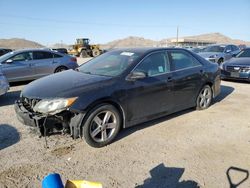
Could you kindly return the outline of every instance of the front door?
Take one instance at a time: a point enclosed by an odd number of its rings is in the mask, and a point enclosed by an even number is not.
[[[17,54],[4,62],[3,62],[2,66],[2,70],[9,82],[20,81],[32,79],[34,75],[34,70],[32,66],[32,52],[23,52],[18,54]]]
[[[127,88],[129,88],[127,91],[127,121],[143,122],[146,119],[152,119],[157,116],[164,114],[171,110],[172,106],[172,99],[173,97],[171,89],[172,89],[172,82],[167,80],[171,78],[170,66],[166,51],[162,51],[158,52],[155,52],[147,56],[133,71],[146,73],[146,78],[134,81],[127,81]]]

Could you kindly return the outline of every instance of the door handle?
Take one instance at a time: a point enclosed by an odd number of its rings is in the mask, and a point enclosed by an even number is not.
[[[167,80],[168,82],[172,82],[173,81],[172,77],[168,77]]]
[[[201,69],[200,72],[202,75],[204,72],[204,70]]]

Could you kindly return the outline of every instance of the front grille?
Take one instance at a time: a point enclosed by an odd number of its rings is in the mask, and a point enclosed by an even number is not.
[[[226,70],[229,72],[246,72],[250,71],[250,67],[240,66],[227,66]]]
[[[31,99],[24,97],[23,98],[22,96],[21,101],[23,105],[26,109],[27,110],[30,112],[34,112],[33,109],[36,104],[41,100],[39,99]]]

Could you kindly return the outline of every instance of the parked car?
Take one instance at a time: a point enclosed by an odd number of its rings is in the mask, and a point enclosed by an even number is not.
[[[12,51],[11,49],[4,48],[0,48],[0,56],[1,56]]]
[[[187,48],[187,50],[189,50],[195,53],[199,53],[202,52],[202,49],[197,47],[193,47],[191,48]]]
[[[221,71],[221,78],[224,79],[244,80],[245,80],[250,82],[250,48],[245,48],[234,58],[231,59],[225,62],[220,65]]]
[[[7,92],[9,88],[9,84],[6,78],[3,74],[2,71],[2,67],[1,69],[2,65],[0,63],[0,96],[6,93],[7,93]]]
[[[74,69],[78,67],[76,58],[68,55],[53,51],[49,50],[41,49],[26,49],[24,50],[19,50],[11,52],[0,57],[0,62],[2,65],[2,70],[9,82],[23,81],[28,80],[32,80],[54,73],[63,71],[69,69]]]
[[[121,128],[125,128],[169,114],[188,108],[195,107],[200,110],[206,109],[210,106],[212,101],[220,92],[220,70],[217,64],[212,63],[189,51],[184,49],[154,48],[140,48],[136,49],[122,49],[110,51],[95,58],[80,66],[76,71],[70,70],[42,78],[32,82],[25,87],[21,93],[20,99],[15,103],[15,110],[18,118],[23,124],[40,128],[41,133],[45,135],[51,131],[56,130],[69,130],[70,134],[75,138],[83,136],[88,144],[94,147],[101,147],[106,145],[113,141]]]
[[[233,57],[237,55],[240,51],[239,47],[235,45],[213,45],[206,47],[203,51],[198,54],[207,60],[220,64],[225,61],[228,60]]]
[[[68,52],[66,48],[53,48],[55,49],[51,49],[53,50],[64,54],[68,54]]]

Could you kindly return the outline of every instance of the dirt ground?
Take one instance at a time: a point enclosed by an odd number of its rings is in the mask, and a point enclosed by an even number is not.
[[[15,116],[13,105],[24,85],[12,86],[9,92],[5,95],[0,97],[0,187],[40,187],[43,177],[52,172],[60,173],[64,182],[68,179],[81,179],[101,182],[105,188],[114,187],[128,188],[133,187],[144,187],[148,188],[159,187],[186,187],[190,188],[199,187],[220,188],[229,186],[226,174],[227,168],[234,166],[250,171],[250,84],[223,81],[221,94],[210,108],[204,111],[197,111],[191,109],[163,118],[123,130],[115,142],[103,148],[98,149],[89,147],[82,139],[73,140],[68,136],[58,135],[50,136],[48,140],[49,148],[45,148],[44,138],[39,138],[35,131],[20,124]],[[233,172],[234,180],[239,181],[246,175],[242,172]],[[240,187],[250,188],[250,179],[247,179]]]

